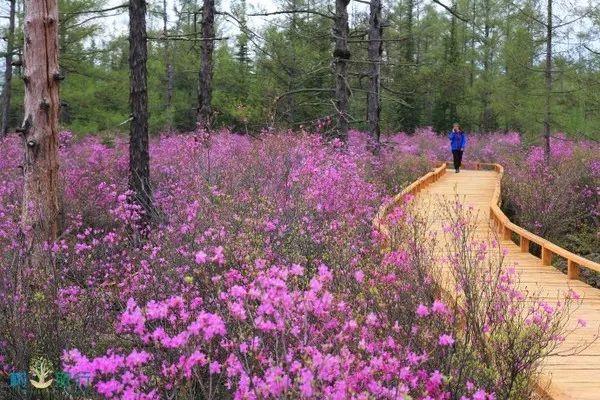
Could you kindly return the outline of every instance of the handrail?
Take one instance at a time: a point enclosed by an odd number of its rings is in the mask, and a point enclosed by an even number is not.
[[[530,243],[535,243],[541,247],[541,260],[543,265],[551,265],[552,261],[555,256],[561,257],[567,260],[567,275],[568,279],[579,279],[580,273],[580,268],[584,267],[595,271],[600,272],[600,263],[595,262],[575,254],[513,223],[503,212],[500,207],[500,187],[504,172],[504,168],[499,164],[477,163],[477,169],[481,169],[481,167],[490,167],[498,173],[498,181],[490,205],[490,219],[495,225],[503,240],[512,240],[512,233],[516,234],[519,238],[519,245],[522,252],[529,252]]]

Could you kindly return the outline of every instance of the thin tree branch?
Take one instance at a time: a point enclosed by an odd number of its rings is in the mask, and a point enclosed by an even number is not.
[[[306,9],[304,10],[284,10],[271,12],[261,13],[256,13],[246,14],[250,17],[257,16],[270,16],[286,14],[312,14],[320,16],[326,18],[330,19],[334,19],[334,15],[326,14],[313,10]]]

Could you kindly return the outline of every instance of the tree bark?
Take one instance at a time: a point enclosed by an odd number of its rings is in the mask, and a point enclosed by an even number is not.
[[[11,103],[11,89],[13,73],[13,65],[12,67],[14,49],[15,27],[15,16],[16,0],[8,0],[10,4],[9,17],[9,25],[6,40],[7,43],[5,59],[4,85],[2,93],[2,118],[0,130],[0,137],[4,136],[8,133],[9,127],[9,115]]]
[[[450,38],[449,61],[450,68],[455,69],[460,65],[458,44],[457,21],[456,13],[457,11],[457,1],[453,1],[452,9],[453,13],[451,19]],[[454,124],[458,119],[457,101],[456,97],[457,93],[452,93],[447,93],[450,97],[449,111],[450,119]],[[456,84],[456,73],[453,69],[452,76],[453,83],[452,86],[454,88]]]
[[[545,153],[546,161],[550,162],[550,147],[551,125],[551,106],[553,85],[552,78],[552,69],[553,65],[552,52],[553,26],[553,0],[547,0],[547,19],[546,28],[547,32],[546,39],[546,51],[545,74],[545,86],[546,92],[545,101],[544,124]]]
[[[215,32],[214,22],[215,18],[215,4],[214,0],[204,0],[203,5],[201,28],[202,34],[201,51],[202,59],[199,79],[197,124],[199,128],[206,130],[210,129],[212,125],[212,91],[213,69],[213,59]]]
[[[383,47],[383,30],[381,21],[382,7],[381,0],[370,0],[369,34],[368,55],[370,63],[370,79],[369,90],[367,98],[367,117],[369,129],[372,137],[371,148],[376,154],[379,150],[380,136],[380,115],[381,111],[380,90],[380,76]]]
[[[484,132],[489,132],[493,130],[493,111],[490,104],[491,100],[490,73],[491,63],[491,42],[490,38],[491,34],[491,26],[490,17],[491,9],[490,0],[484,0],[484,39],[483,80],[482,108],[481,127]]]
[[[402,89],[405,93],[404,100],[407,106],[401,106],[402,122],[401,128],[408,134],[414,134],[419,118],[419,111],[417,107],[417,102],[416,95],[417,87],[415,77],[416,65],[413,68],[412,64],[418,64],[415,60],[415,56],[416,42],[414,32],[414,24],[415,0],[408,0],[406,6],[406,42],[404,54],[404,59],[407,65],[398,67],[402,72]]]
[[[470,60],[469,87],[473,87],[474,83],[476,67],[475,66],[476,58],[475,54],[476,48],[475,49],[476,31],[476,19],[477,15],[476,13],[477,9],[477,5],[476,0],[471,0],[471,27],[470,50],[471,53]]]
[[[147,66],[146,4],[146,0],[129,0],[129,19],[130,29],[129,33],[130,99],[132,118],[130,127],[129,162],[129,187],[134,193],[134,199],[144,210],[144,216],[146,220],[154,215],[152,199],[152,192],[150,183],[149,164],[148,111]]]
[[[335,89],[335,98],[336,111],[338,115],[337,122],[337,132],[335,132],[336,137],[343,141],[347,140],[349,124],[349,104],[350,90],[348,82],[348,61],[350,58],[350,53],[348,43],[349,28],[347,7],[350,0],[336,0],[335,14],[333,32],[335,40],[335,46],[333,54],[335,68],[335,80],[336,84]]]
[[[170,44],[168,36],[168,23],[167,0],[163,0],[163,26],[164,48],[165,76],[166,87],[165,96],[165,108],[168,120],[167,121],[167,128],[171,129],[173,124],[172,117],[172,102],[174,86],[174,74],[172,61]]]
[[[413,28],[414,22],[414,16],[415,0],[407,0],[406,21],[406,40],[405,57],[406,61],[410,64],[414,61],[415,47],[415,40]]]
[[[23,178],[23,201],[21,221],[21,227],[26,246],[25,251],[26,256],[24,274],[32,274],[28,280],[32,302],[32,314],[35,343],[32,350],[52,358],[58,355],[56,329],[52,327],[58,321],[55,306],[56,280],[54,267],[45,245],[54,242],[60,233],[62,216],[60,200],[58,148],[59,114],[60,110],[59,89],[60,79],[58,57],[59,52],[58,35],[58,11],[57,0],[25,0],[24,43],[24,122],[19,130],[22,134],[24,147]]]

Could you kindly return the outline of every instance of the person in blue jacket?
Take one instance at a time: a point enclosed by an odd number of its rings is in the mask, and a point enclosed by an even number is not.
[[[457,174],[460,170],[462,159],[463,153],[467,143],[467,139],[466,135],[458,123],[454,123],[452,130],[448,135],[450,142],[453,155],[453,159],[455,171]]]

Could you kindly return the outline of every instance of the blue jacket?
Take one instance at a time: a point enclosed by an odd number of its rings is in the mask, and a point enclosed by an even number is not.
[[[453,151],[456,150],[460,150],[465,148],[467,143],[467,138],[465,133],[461,131],[457,132],[452,131],[448,133],[448,137],[451,143],[451,148]]]

